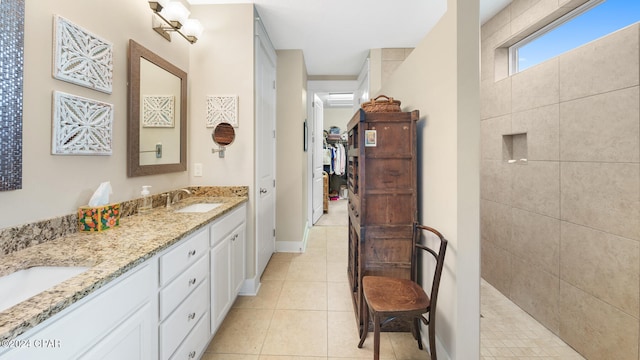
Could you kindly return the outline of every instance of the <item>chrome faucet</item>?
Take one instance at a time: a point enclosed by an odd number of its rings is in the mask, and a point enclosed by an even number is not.
[[[167,201],[166,206],[169,207],[174,204],[179,200],[180,194],[184,192],[185,193],[189,195],[191,195],[191,191],[187,189],[179,189],[172,193],[171,192],[167,194]]]

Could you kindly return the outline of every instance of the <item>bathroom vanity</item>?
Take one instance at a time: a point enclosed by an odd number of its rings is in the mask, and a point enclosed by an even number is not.
[[[31,266],[82,266],[88,269],[0,313],[0,359],[196,359],[200,357],[236,298],[245,278],[245,247],[246,197],[191,197],[170,208],[157,208],[145,214],[123,218],[118,228],[99,233],[77,233],[7,255],[0,265],[0,276]],[[189,206],[203,203],[221,204],[205,212],[201,206],[190,207],[193,211],[181,212]]]

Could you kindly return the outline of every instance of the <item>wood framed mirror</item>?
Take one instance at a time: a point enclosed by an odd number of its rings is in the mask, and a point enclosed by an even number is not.
[[[131,177],[186,171],[187,147],[187,73],[131,39],[129,45],[127,149],[127,175]]]

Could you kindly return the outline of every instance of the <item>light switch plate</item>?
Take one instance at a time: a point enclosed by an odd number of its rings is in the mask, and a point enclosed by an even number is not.
[[[202,163],[194,163],[194,177],[202,177],[203,175],[203,170]]]

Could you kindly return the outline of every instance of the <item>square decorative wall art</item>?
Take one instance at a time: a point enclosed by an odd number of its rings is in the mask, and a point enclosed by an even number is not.
[[[221,122],[225,122],[230,124],[234,127],[239,127],[238,110],[238,95],[216,95],[207,97],[207,127],[215,127],[215,125]]]
[[[175,112],[174,108],[175,98],[174,96],[152,95],[142,95],[142,127],[175,127]]]
[[[113,47],[111,43],[102,39],[62,17],[54,15],[54,66],[53,71],[54,78],[107,93],[112,93]]]
[[[61,92],[54,91],[54,101],[52,155],[112,155],[112,141],[113,105]]]

